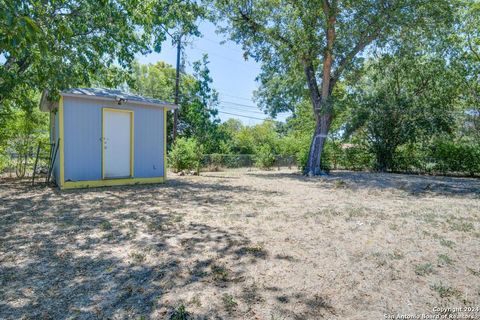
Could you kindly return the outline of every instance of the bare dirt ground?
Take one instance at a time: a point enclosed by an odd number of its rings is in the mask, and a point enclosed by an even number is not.
[[[343,172],[334,172],[329,177],[307,178],[290,171],[243,171],[212,172],[197,176],[180,177],[172,174],[168,183],[161,185],[118,187],[60,192],[52,188],[30,186],[28,181],[0,180],[0,318],[49,319],[127,319],[385,319],[385,315],[436,315],[440,308],[467,307],[480,308],[480,180],[471,179]],[[461,313],[473,319],[480,319],[480,309]],[[461,315],[455,310],[449,310],[451,315]]]

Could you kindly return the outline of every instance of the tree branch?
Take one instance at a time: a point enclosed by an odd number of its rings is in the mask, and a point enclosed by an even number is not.
[[[366,29],[366,31],[361,34],[359,39],[357,43],[350,52],[345,55],[340,61],[333,75],[331,84],[332,88],[337,81],[346,67],[353,59],[353,58],[367,46],[377,39],[381,33],[382,29],[382,25],[380,22],[376,27],[374,21],[384,21],[385,19],[389,19],[390,13],[387,6],[387,8],[383,7],[385,8],[379,12],[377,19],[376,20],[374,16]],[[373,27],[373,31],[369,32],[367,31]]]
[[[317,115],[321,100],[321,96],[315,74],[315,71],[312,60],[304,60],[303,62],[305,75],[307,79],[307,82],[314,111],[314,114]]]
[[[351,62],[356,55],[360,52],[368,45],[374,41],[378,37],[382,29],[379,25],[372,34],[364,33],[360,38],[360,39],[353,49],[341,59],[336,69],[332,78],[332,82],[334,83],[338,80],[346,66]]]
[[[468,36],[468,46],[473,55],[476,57],[479,62],[480,62],[480,55],[474,48],[471,42],[470,36]]]
[[[322,4],[322,8],[326,18],[328,19],[330,12],[330,2],[329,4],[328,0],[323,0]]]
[[[239,13],[241,17],[242,20],[247,24],[251,31],[258,33],[262,33],[267,36],[287,46],[289,49],[294,50],[295,46],[286,38],[277,32],[262,25],[253,20],[248,14],[239,9]]]

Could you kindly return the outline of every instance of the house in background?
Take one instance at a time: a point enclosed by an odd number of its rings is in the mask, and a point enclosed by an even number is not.
[[[158,183],[166,180],[166,121],[167,111],[177,108],[176,105],[158,100],[125,93],[118,90],[89,88],[80,88],[62,91],[60,99],[57,103],[49,102],[46,92],[42,97],[40,109],[51,114],[50,129],[51,143],[59,144],[53,169],[53,176],[58,186],[62,189],[150,183]]]

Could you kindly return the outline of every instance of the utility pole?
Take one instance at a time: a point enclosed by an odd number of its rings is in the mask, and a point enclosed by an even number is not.
[[[179,102],[179,95],[180,73],[180,69],[181,47],[181,35],[179,35],[177,41],[177,51],[176,72],[175,93],[174,103],[178,106]],[[178,113],[178,109],[174,110],[173,132],[173,141],[174,143],[177,135]]]

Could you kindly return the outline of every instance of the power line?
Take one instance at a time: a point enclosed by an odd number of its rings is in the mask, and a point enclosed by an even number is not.
[[[248,116],[232,113],[221,111],[217,111],[220,113],[231,115],[247,118],[252,119],[259,120],[263,121],[269,119],[267,118],[260,118]]]
[[[260,111],[249,110],[243,109],[240,107],[221,105],[218,106],[221,108],[227,108],[236,110],[249,113],[255,113],[264,115],[266,114]]]
[[[219,100],[219,102],[223,103],[227,103],[230,104],[244,107],[253,108],[259,110],[259,107],[257,106],[248,105],[235,102],[223,100]]]
[[[210,50],[208,51],[201,49],[197,47],[193,47],[190,49],[194,50],[211,55],[217,56],[224,59],[240,65],[244,68],[247,67],[247,68],[251,68],[251,70],[253,70],[253,66],[246,63],[248,61],[244,60],[243,61],[239,60],[231,59],[231,58],[217,53]]]
[[[242,97],[238,96],[225,93],[224,92],[226,91],[220,90],[216,90],[222,94],[220,95],[223,95],[239,99],[249,101],[253,101],[253,99],[251,98]]]

